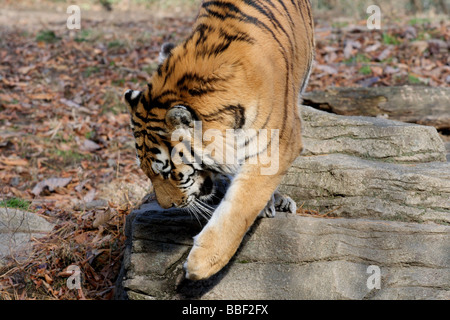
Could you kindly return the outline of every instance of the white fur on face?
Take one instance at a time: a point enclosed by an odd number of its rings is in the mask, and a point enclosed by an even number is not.
[[[152,167],[153,171],[157,174],[170,172],[171,168],[169,161],[170,158],[166,150],[162,148],[158,148],[160,151],[160,153],[154,155],[155,160],[153,161],[152,162]]]

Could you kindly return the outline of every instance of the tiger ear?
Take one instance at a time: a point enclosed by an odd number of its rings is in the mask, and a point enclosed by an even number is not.
[[[194,123],[193,119],[193,115],[191,113],[186,107],[182,106],[175,106],[173,107],[167,111],[165,118],[166,123],[171,129],[188,128],[193,127]]]
[[[132,112],[136,107],[138,103],[141,96],[142,92],[135,90],[130,90],[132,89],[125,91],[124,98],[128,108],[129,112]]]
[[[159,54],[159,64],[161,65],[170,55],[175,45],[171,43],[164,43],[161,48],[161,50]]]

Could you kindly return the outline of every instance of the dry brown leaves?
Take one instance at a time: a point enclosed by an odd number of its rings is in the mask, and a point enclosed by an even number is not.
[[[114,293],[114,284],[120,265],[124,240],[123,229],[126,215],[150,189],[147,181],[135,163],[134,143],[121,95],[128,88],[136,89],[144,86],[151,72],[155,70],[159,46],[166,41],[179,42],[187,36],[192,23],[192,16],[187,19],[150,19],[120,23],[83,19],[83,30],[74,34],[51,24],[32,29],[23,30],[12,27],[0,29],[0,192],[0,200],[17,197],[31,202],[31,210],[55,223],[54,231],[35,242],[34,250],[26,263],[12,264],[0,271],[0,299],[111,299]],[[430,85],[448,85],[450,72],[448,50],[443,49],[442,41],[448,43],[450,36],[448,22],[411,26],[406,23],[383,31],[363,31],[359,25],[333,29],[317,23],[317,58],[309,89],[324,89],[330,86],[353,86],[396,85],[415,81],[426,82]],[[82,270],[83,281],[81,290],[69,290],[65,284],[70,274],[66,269],[73,264]],[[301,207],[298,214],[313,216],[332,216],[332,212],[322,214]]]
[[[357,86],[368,87],[374,86],[415,85],[450,86],[450,24],[448,20],[438,21],[414,19],[410,17],[403,17],[401,25],[397,22],[378,30],[369,30],[365,27],[366,21],[362,21],[357,24],[338,27],[325,26],[318,24],[316,30],[316,56],[315,67],[311,79],[308,90],[323,90],[329,87],[353,87]]]
[[[317,210],[304,208],[304,203],[302,203],[302,205],[297,209],[296,214],[300,216],[310,217],[317,218],[325,218],[334,219],[339,217],[334,214],[338,209],[339,211],[340,207],[330,210],[324,213],[321,213]]]

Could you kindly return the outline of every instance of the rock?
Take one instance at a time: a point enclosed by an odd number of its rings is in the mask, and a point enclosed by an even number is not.
[[[403,36],[407,39],[409,40],[416,39],[417,37],[417,30],[413,26],[409,26],[405,28]]]
[[[88,139],[85,139],[81,148],[83,150],[91,152],[98,150],[102,148],[100,145],[93,141]]]
[[[356,116],[341,116],[317,110],[307,106],[300,106],[302,116],[304,149],[303,156],[340,153],[352,155],[368,159],[375,159],[385,161],[416,162],[446,161],[446,153],[444,145],[436,129],[431,127],[388,120],[379,118]]]
[[[27,254],[31,249],[31,238],[38,238],[43,236],[53,229],[54,225],[43,218],[33,213],[11,208],[0,208],[0,268],[6,263],[9,258],[13,258],[19,261],[26,258]]]
[[[145,205],[126,221],[130,223],[127,236],[129,240],[124,259],[123,269],[118,281],[117,297],[133,299],[361,299],[450,299],[450,226],[357,219],[329,219],[297,216],[279,213],[275,219],[259,219],[246,236],[237,254],[223,270],[208,280],[194,282],[184,279],[182,267],[192,244],[192,238],[201,228],[197,221],[182,210],[162,210],[154,203]],[[380,289],[373,288],[377,283],[379,279]]]
[[[333,215],[348,217],[367,217],[394,220],[423,222],[428,221],[450,223],[450,164],[446,160],[446,147],[435,128],[377,118],[335,115],[302,106],[303,132],[305,149],[303,155],[296,160],[282,181],[279,190],[307,208],[319,210],[322,214],[333,210]]]
[[[250,229],[236,255],[224,269],[208,280],[193,282],[185,279],[182,266],[192,246],[192,237],[201,231],[203,225],[180,209],[162,210],[153,200],[127,216],[126,233],[127,241],[122,268],[117,284],[117,298],[142,299],[450,299],[450,163],[446,162],[446,149],[435,128],[383,119],[357,116],[338,116],[302,106],[304,153],[294,163],[285,176],[279,189],[305,208],[318,210],[339,217],[334,219],[278,214],[276,219],[261,219]]]
[[[311,209],[316,209],[323,213],[333,210],[335,215],[349,217],[366,217],[392,220],[413,221],[419,222],[428,221],[450,223],[450,163],[403,164],[388,163],[363,159],[346,155],[335,154],[331,155],[298,158],[285,176],[279,188],[280,192],[288,195],[300,204],[304,202],[304,207]]]
[[[450,142],[449,142],[445,143],[445,144],[447,155],[446,157],[448,162],[450,162]]]
[[[39,196],[44,190],[48,190],[51,192],[55,191],[56,188],[62,188],[66,186],[71,182],[72,178],[70,177],[68,178],[51,178],[38,182],[35,186],[31,192],[36,196]]]
[[[316,91],[304,93],[303,96],[304,104],[341,115],[366,116],[376,116],[382,114],[387,114],[390,119],[407,122],[410,122],[433,126],[438,129],[446,130],[450,129],[450,89],[443,87],[409,86],[403,86],[401,87],[351,88],[330,88],[325,91]]]
[[[104,199],[99,199],[90,201],[87,202],[83,201],[79,201],[75,203],[74,208],[76,210],[89,210],[101,208],[107,208],[108,206],[108,201]]]
[[[449,51],[449,47],[446,41],[445,41],[438,39],[431,39],[427,41],[428,43],[430,53],[434,55],[443,54],[448,55]]]

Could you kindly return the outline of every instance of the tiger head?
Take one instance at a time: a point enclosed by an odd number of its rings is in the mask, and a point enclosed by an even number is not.
[[[138,162],[141,168],[151,181],[159,204],[162,208],[179,207],[187,207],[198,199],[203,201],[210,200],[217,190],[215,184],[216,174],[206,168],[200,161],[196,161],[193,145],[193,134],[194,121],[200,121],[199,117],[194,110],[186,105],[186,101],[171,90],[160,93],[152,92],[153,84],[156,80],[149,83],[144,91],[127,90],[124,96],[131,118],[131,126],[134,136]],[[162,46],[159,58],[159,64],[158,74],[161,75],[161,69],[165,60],[169,57],[174,48],[172,44],[167,43]]]
[[[160,109],[156,106],[152,110],[152,102],[159,103],[152,100],[150,84],[144,91],[127,90],[125,94],[125,98],[131,117],[131,126],[135,139],[135,145],[137,153],[137,160],[141,168],[151,181],[156,195],[157,200],[161,207],[166,209],[172,207],[187,207],[197,199],[208,200],[214,192],[214,174],[200,163],[195,161],[194,152],[189,152],[192,144],[193,130],[193,124],[196,119],[195,113],[187,107],[179,104],[165,108]]]

